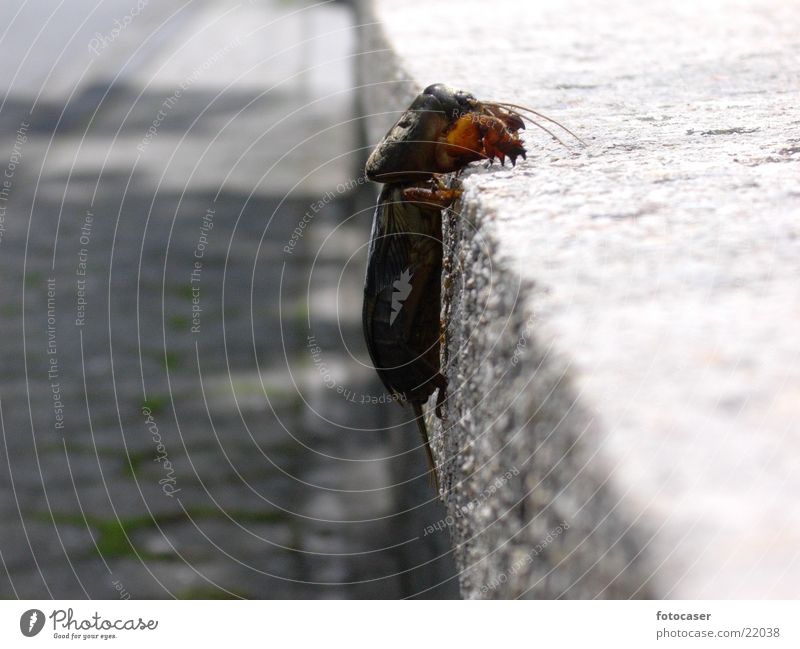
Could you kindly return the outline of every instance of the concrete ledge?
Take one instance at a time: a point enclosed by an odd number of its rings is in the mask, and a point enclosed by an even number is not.
[[[449,523],[464,597],[797,597],[800,578],[799,444],[800,368],[796,328],[800,317],[800,133],[792,87],[796,87],[800,8],[774,0],[747,4],[719,0],[713,10],[687,2],[660,4],[626,1],[608,5],[574,0],[544,7],[502,0],[492,3],[489,21],[485,3],[466,1],[376,0],[361,5],[362,23],[377,21],[380,26],[362,29],[360,73],[370,141],[376,143],[418,91],[431,82],[444,82],[486,98],[531,105],[579,132],[590,146],[566,149],[532,128],[527,133],[529,160],[515,169],[477,168],[464,175],[465,196],[445,225],[446,269],[443,314],[448,324],[443,362],[451,387],[445,422],[435,424],[434,450],[444,469]]]

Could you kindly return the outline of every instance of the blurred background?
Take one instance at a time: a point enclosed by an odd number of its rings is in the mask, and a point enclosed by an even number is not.
[[[364,159],[374,144],[364,138],[356,96],[357,38],[354,10],[348,3],[275,0],[9,0],[0,5],[2,102],[0,106],[0,234],[2,370],[0,374],[0,596],[8,598],[256,598],[455,597],[458,591],[446,527],[428,480],[417,434],[403,410],[386,402],[360,336],[361,291],[375,188],[360,177]]]

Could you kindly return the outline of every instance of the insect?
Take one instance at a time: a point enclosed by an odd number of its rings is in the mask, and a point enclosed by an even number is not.
[[[403,403],[411,404],[426,451],[435,489],[439,491],[438,478],[421,405],[438,389],[435,413],[441,420],[448,382],[440,370],[439,354],[441,337],[440,308],[442,257],[442,212],[458,198],[461,191],[447,187],[442,175],[461,172],[472,161],[498,159],[503,165],[507,157],[514,165],[519,157],[526,158],[526,150],[517,132],[525,127],[519,110],[553,121],[524,107],[496,102],[481,102],[470,94],[435,83],[420,93],[371,154],[366,164],[366,175],[370,180],[384,184],[374,214],[368,254],[362,320],[367,347],[374,366],[385,387]],[[545,126],[527,119],[555,137]]]

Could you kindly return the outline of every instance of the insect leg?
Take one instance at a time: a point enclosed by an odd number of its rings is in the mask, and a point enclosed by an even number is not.
[[[431,481],[438,495],[439,492],[439,481],[435,463],[429,441],[428,433],[426,427],[421,403],[413,401],[412,405],[418,428],[425,446],[429,468],[431,473]]]
[[[402,190],[403,199],[408,201],[427,204],[441,208],[449,207],[461,194],[461,190],[456,189],[417,187],[407,187]]]

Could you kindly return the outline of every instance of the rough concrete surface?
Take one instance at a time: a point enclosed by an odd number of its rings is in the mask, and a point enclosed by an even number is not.
[[[446,419],[434,435],[435,453],[443,466],[451,531],[465,597],[797,597],[800,578],[799,456],[800,372],[797,324],[800,319],[800,183],[800,4],[778,1],[521,3],[468,1],[376,0],[362,4],[362,20],[381,23],[366,33],[362,47],[377,51],[361,69],[362,97],[374,144],[421,87],[440,81],[491,98],[530,106],[569,126],[587,142],[585,148],[554,127],[566,147],[532,126],[525,133],[529,159],[513,169],[475,167],[463,177],[464,196],[444,230],[451,268],[442,311],[449,322],[444,357],[450,388]]]

